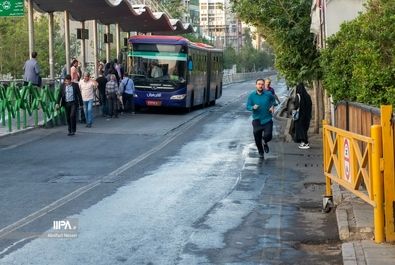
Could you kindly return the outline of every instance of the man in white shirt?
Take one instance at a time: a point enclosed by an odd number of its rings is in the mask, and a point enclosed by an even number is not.
[[[80,89],[83,102],[86,121],[87,125],[85,126],[91,128],[93,121],[93,110],[94,90],[97,86],[97,82],[94,80],[90,78],[90,74],[89,72],[85,72],[82,79],[79,82],[79,87]]]

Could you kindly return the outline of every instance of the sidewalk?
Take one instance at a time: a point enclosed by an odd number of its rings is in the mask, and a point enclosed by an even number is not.
[[[0,138],[4,136],[12,135],[25,132],[35,128],[34,121],[34,117],[32,116],[28,116],[27,119],[27,125],[25,129],[22,124],[24,123],[20,124],[20,129],[17,129],[16,119],[12,119],[12,124],[11,131],[9,130],[7,116],[6,119],[6,124],[7,125],[3,126],[0,120]],[[38,120],[38,127],[42,127],[43,125],[43,120],[42,115],[43,113],[39,111]]]
[[[351,193],[338,186],[337,184],[332,184],[333,189],[335,208],[331,211],[336,211],[336,215],[339,237],[342,242],[342,255],[344,265],[386,265],[395,264],[395,245],[386,243],[380,244],[376,244],[374,241],[373,207],[363,201]],[[316,135],[310,134],[310,140],[311,146],[320,146],[322,149],[322,135]],[[323,172],[317,170],[316,174],[321,175],[324,181]]]

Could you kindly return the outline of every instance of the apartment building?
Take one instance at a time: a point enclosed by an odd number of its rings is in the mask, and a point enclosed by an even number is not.
[[[231,11],[231,6],[229,0],[200,0],[199,4],[200,14],[200,32],[203,36],[211,41],[213,45],[219,48],[233,47],[237,50],[240,46],[240,40],[242,36],[241,31],[241,25],[240,21],[236,19],[235,15]]]

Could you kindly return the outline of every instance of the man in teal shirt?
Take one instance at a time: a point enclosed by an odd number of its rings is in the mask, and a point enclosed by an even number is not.
[[[275,99],[272,93],[268,91],[264,90],[264,79],[256,79],[256,91],[253,91],[248,97],[247,104],[246,106],[247,110],[252,111],[252,120],[253,132],[255,141],[260,157],[264,159],[264,152],[269,153],[269,148],[268,143],[272,138],[273,123],[272,118],[272,114],[274,111]]]

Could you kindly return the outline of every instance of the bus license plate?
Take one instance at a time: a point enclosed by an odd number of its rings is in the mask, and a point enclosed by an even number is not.
[[[146,105],[149,106],[161,106],[161,101],[151,100],[146,100]]]

